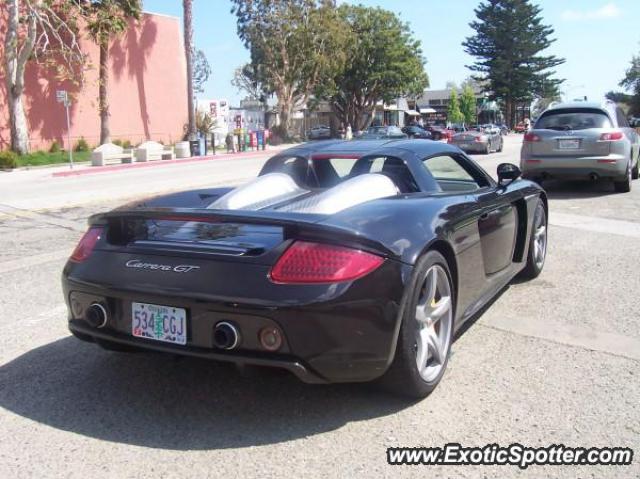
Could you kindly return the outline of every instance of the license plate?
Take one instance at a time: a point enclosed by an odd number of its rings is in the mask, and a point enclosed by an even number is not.
[[[184,309],[169,306],[132,302],[132,336],[176,344],[185,345],[187,341],[186,324],[186,310]]]
[[[562,139],[560,140],[559,141],[559,149],[579,149],[580,145],[580,141],[576,139]]]

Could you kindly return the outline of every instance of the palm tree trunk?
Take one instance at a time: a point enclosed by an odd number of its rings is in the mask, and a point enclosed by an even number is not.
[[[193,50],[192,41],[193,43],[192,14],[192,0],[183,0],[184,41],[187,71],[188,117],[188,130],[190,139],[194,139],[196,135],[196,125],[194,107],[193,76],[192,54]]]
[[[110,135],[109,115],[110,117],[108,98],[108,77],[109,73],[108,66],[108,38],[104,38],[100,40],[99,49],[99,93],[100,129],[100,144],[109,143],[111,140]]]

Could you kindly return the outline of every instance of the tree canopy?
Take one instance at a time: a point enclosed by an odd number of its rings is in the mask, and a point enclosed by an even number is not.
[[[462,90],[462,93],[459,100],[460,106],[460,110],[464,118],[464,122],[468,125],[476,123],[476,100],[475,93],[473,89],[470,84],[465,84]]]
[[[460,105],[456,89],[452,89],[450,94],[447,112],[447,118],[448,122],[453,123],[460,123],[464,121],[464,116],[460,109]]]
[[[362,130],[370,124],[376,104],[383,101],[388,103],[402,96],[421,94],[428,84],[420,42],[414,38],[408,24],[404,23],[392,12],[378,8],[344,4],[338,8],[338,14],[347,30],[348,40],[340,49],[348,54],[342,68],[337,68],[334,75],[317,89],[318,97],[328,99],[334,111],[344,125],[350,124],[354,130]]]
[[[259,71],[261,80],[268,91],[272,91],[277,95],[278,105],[285,136],[290,134],[290,118],[293,111],[304,106],[323,77],[329,75],[337,68],[341,67],[345,59],[345,30],[338,18],[334,0],[232,0],[232,13],[236,14],[238,34],[250,51],[251,61],[255,71]]]
[[[552,37],[554,30],[550,26],[543,24],[540,7],[529,0],[489,0],[485,3],[481,3],[475,10],[476,19],[469,25],[476,32],[462,43],[465,51],[476,58],[475,63],[467,67],[479,74],[478,80],[486,80],[485,89],[492,99],[505,101],[507,122],[512,126],[515,120],[516,103],[521,102],[530,102],[537,97],[552,97],[558,93],[558,87],[563,80],[553,78],[554,67],[564,63],[564,59],[551,55],[541,54],[556,40]]]
[[[193,89],[195,93],[204,93],[204,85],[210,77],[212,72],[210,65],[203,50],[195,49],[192,56],[193,60]]]
[[[630,92],[630,96],[628,99],[628,103],[630,107],[629,113],[634,116],[640,116],[640,56],[634,56],[629,67],[626,71],[625,76],[620,82],[619,85],[625,88]]]

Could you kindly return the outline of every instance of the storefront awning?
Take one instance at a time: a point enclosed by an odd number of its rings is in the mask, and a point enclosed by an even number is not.
[[[436,113],[436,110],[427,106],[423,107],[418,106],[420,111],[420,114],[423,114]]]
[[[407,115],[414,116],[420,116],[420,113],[418,111],[409,109],[405,112]]]

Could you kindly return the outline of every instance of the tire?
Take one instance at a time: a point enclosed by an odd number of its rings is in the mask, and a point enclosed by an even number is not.
[[[529,247],[527,253],[527,259],[525,267],[519,275],[522,279],[529,280],[536,278],[542,271],[546,259],[548,232],[548,220],[546,210],[542,200],[538,198],[534,211],[534,215],[531,232],[529,239]]]
[[[627,193],[631,191],[632,181],[632,169],[630,163],[627,168],[627,173],[625,179],[618,181],[614,181],[614,187],[616,192],[621,193]]]
[[[632,179],[634,180],[639,178],[639,173],[640,155],[637,160],[635,165],[632,170]]]
[[[483,154],[488,155],[490,152],[490,144],[488,141],[486,148],[485,146],[485,151],[484,149]]]
[[[436,388],[445,372],[449,357],[455,313],[455,291],[447,261],[441,254],[435,251],[429,251],[419,259],[403,299],[401,324],[394,359],[389,368],[378,381],[378,385],[395,394],[418,399],[425,398]],[[419,353],[424,367],[418,369]],[[435,280],[435,291],[432,286]]]
[[[497,148],[497,152],[502,152],[503,150],[503,140],[501,137],[500,141],[500,145],[498,149]]]

